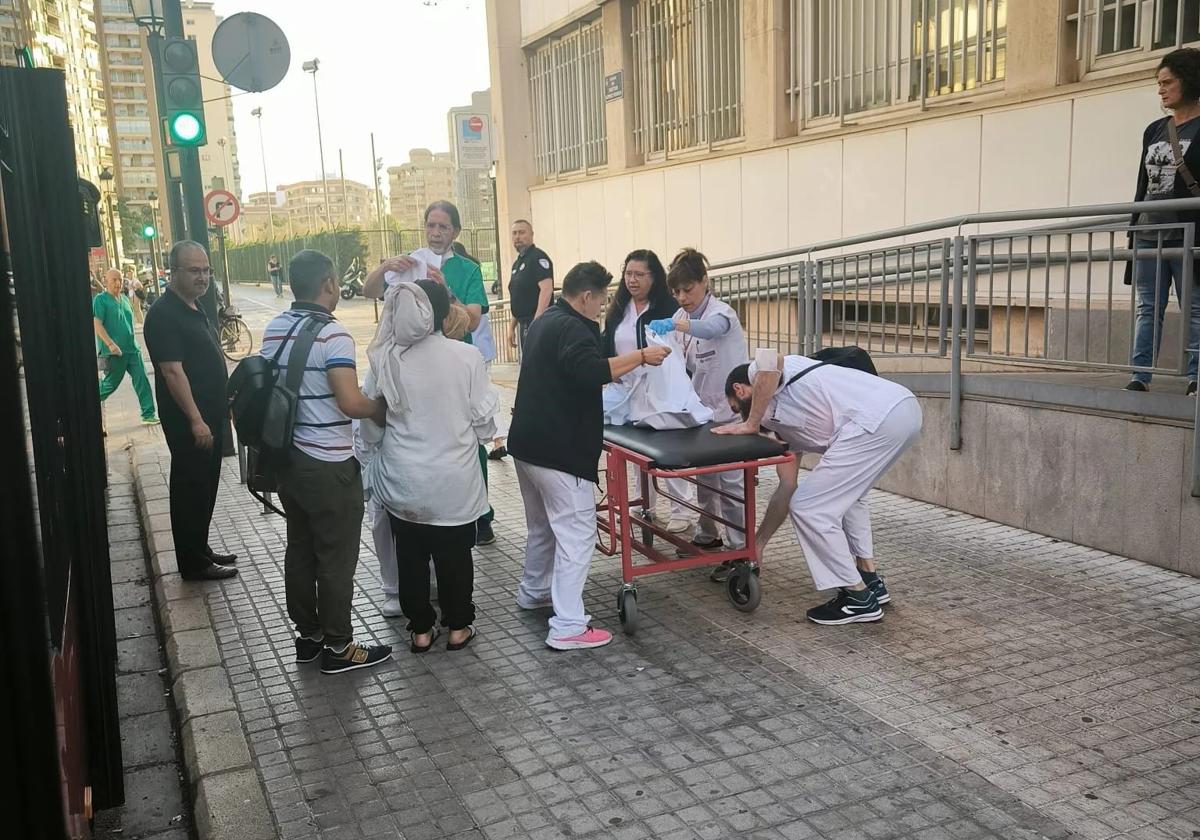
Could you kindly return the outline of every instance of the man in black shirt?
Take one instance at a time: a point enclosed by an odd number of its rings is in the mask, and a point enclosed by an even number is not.
[[[517,594],[517,604],[525,610],[553,606],[546,645],[561,650],[601,647],[611,641],[610,632],[589,627],[582,596],[595,540],[596,520],[593,484],[598,482],[597,465],[602,449],[603,407],[602,386],[644,364],[659,365],[671,353],[668,348],[654,345],[611,358],[603,355],[597,321],[605,304],[611,275],[595,261],[576,265],[565,277],[562,297],[531,325],[527,335],[508,444],[514,458],[525,508],[528,532],[524,575]]]
[[[554,281],[552,263],[548,255],[533,243],[533,229],[528,221],[521,219],[513,222],[511,229],[512,243],[518,254],[512,268],[509,284],[509,295],[513,317],[508,324],[508,340],[511,347],[523,346],[529,327],[533,320],[545,312],[552,302]]]
[[[169,483],[171,524],[179,573],[186,580],[214,580],[236,576],[235,555],[217,555],[208,544],[208,534],[219,484],[222,447],[227,415],[226,388],[227,370],[214,327],[197,304],[213,280],[206,250],[197,242],[185,240],[175,243],[170,252],[171,281],[159,300],[145,317],[144,338],[154,367],[157,399],[163,431],[172,456]]]

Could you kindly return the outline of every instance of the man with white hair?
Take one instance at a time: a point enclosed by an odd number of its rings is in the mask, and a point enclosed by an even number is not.
[[[99,397],[102,403],[114,392],[128,372],[140,404],[142,424],[159,425],[152,392],[146,373],[141,353],[134,334],[134,313],[130,300],[123,292],[123,276],[117,268],[111,268],[105,274],[105,290],[93,299],[93,319],[98,351],[105,374],[99,386]]]

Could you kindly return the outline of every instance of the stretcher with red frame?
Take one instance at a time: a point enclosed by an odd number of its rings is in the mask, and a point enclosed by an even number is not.
[[[725,581],[727,595],[734,607],[746,613],[757,608],[761,598],[757,559],[754,555],[756,531],[755,490],[759,468],[793,461],[795,456],[780,443],[758,435],[714,435],[711,430],[716,423],[691,429],[662,431],[632,426],[608,426],[604,427],[605,477],[603,498],[597,503],[598,549],[607,556],[621,555],[623,585],[617,596],[618,615],[626,634],[635,634],[639,623],[636,578],[648,575],[728,563],[733,567]],[[743,504],[743,521],[734,522],[712,515],[715,522],[745,534],[745,548],[705,550],[693,545],[688,537],[670,532],[652,514],[652,491],[698,513],[704,513],[696,504],[672,494],[659,479],[682,479],[696,485],[700,476],[737,470],[743,474],[743,497],[738,497],[711,486],[708,490]],[[656,538],[664,542],[669,554],[655,547]],[[630,490],[631,467],[636,470],[636,480]],[[634,563],[635,551],[644,562]]]

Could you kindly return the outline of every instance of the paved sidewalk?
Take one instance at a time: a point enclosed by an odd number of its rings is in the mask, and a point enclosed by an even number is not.
[[[498,543],[476,553],[480,639],[462,654],[410,655],[402,622],[380,617],[377,562],[364,541],[355,597],[356,634],[398,646],[394,663],[333,678],[294,663],[283,593],[283,520],[263,514],[237,482],[236,461],[228,460],[216,520],[216,543],[244,557],[233,582],[183,588],[204,594],[234,702],[280,838],[645,838],[1082,837],[1191,838],[1200,836],[1200,581],[889,494],[873,495],[878,555],[896,601],[881,624],[827,629],[804,621],[803,610],[818,600],[798,550],[785,536],[771,549],[763,571],[764,604],[749,616],[733,610],[718,587],[696,571],[645,579],[639,586],[644,625],[635,638],[622,635],[614,615],[620,564],[597,558],[586,596],[597,623],[618,631],[614,644],[599,651],[561,654],[543,647],[546,615],[521,612],[513,602],[523,549],[523,517],[511,458],[491,473]]]

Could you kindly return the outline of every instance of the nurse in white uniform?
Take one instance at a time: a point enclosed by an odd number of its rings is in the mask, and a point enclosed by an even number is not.
[[[660,336],[677,330],[693,387],[701,402],[712,410],[717,422],[730,423],[740,419],[731,409],[725,394],[725,381],[730,372],[748,359],[745,335],[736,312],[710,292],[707,259],[695,249],[685,248],[675,256],[667,275],[667,284],[680,307],[670,318],[651,321],[649,328]],[[710,515],[700,517],[692,541],[694,545],[707,549],[720,549],[726,542],[734,549],[745,547],[745,532],[727,526],[723,543],[716,517],[732,522],[744,522],[744,506],[728,496],[743,497],[743,475],[740,470],[698,477],[697,496],[699,505]],[[733,564],[723,564],[712,573],[712,580],[725,580]]]
[[[757,434],[761,426],[774,432],[796,452],[822,453],[821,461],[801,483],[796,463],[779,467],[780,481],[757,532],[758,557],[785,518],[790,517],[817,590],[838,590],[832,601],[806,611],[809,619],[822,625],[877,621],[884,615],[879,605],[891,599],[875,565],[867,492],[919,435],[923,421],[918,399],[904,387],[881,377],[800,356],[780,357],[772,351],[758,351],[755,362],[733,369],[725,388],[731,406],[745,421],[719,429],[720,433]]]

